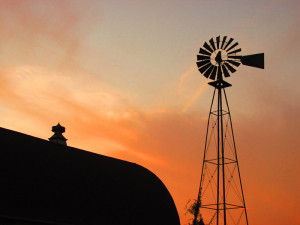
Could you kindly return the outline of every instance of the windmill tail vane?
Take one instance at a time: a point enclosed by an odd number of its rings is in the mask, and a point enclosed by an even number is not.
[[[211,38],[208,42],[205,42],[201,48],[200,48],[196,63],[201,74],[208,78],[212,80],[223,80],[224,77],[230,77],[230,74],[236,72],[236,68],[241,64],[253,67],[264,69],[264,53],[260,53],[251,55],[236,55],[241,53],[242,49],[238,47],[239,43],[235,42],[233,38],[228,39],[226,35],[222,38],[219,36],[215,38]]]

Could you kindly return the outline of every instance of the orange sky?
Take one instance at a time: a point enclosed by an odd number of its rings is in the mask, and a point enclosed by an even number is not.
[[[156,0],[100,1],[43,1],[31,0],[23,1],[9,0],[0,2],[0,123],[3,127],[46,139],[51,136],[51,126],[59,122],[66,127],[66,137],[70,146],[134,162],[150,169],[163,181],[173,196],[183,224],[187,223],[189,217],[185,215],[185,206],[190,199],[196,198],[199,183],[209,105],[213,90],[206,84],[207,80],[198,72],[195,64],[197,51],[202,44],[213,36],[230,35],[238,41],[244,54],[266,52],[266,70],[242,67],[228,80],[234,85],[227,90],[231,111],[249,219],[249,223],[258,225],[277,224],[300,225],[299,206],[300,138],[299,69],[299,1],[229,1],[225,4],[219,1],[160,1]]]

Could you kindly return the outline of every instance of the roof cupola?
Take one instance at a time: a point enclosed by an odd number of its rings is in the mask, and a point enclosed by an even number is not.
[[[53,137],[52,135],[49,139],[50,142],[53,142],[64,145],[67,145],[66,141],[68,140],[61,134],[65,132],[65,127],[61,126],[59,122],[57,125],[52,127],[52,131],[54,132]]]

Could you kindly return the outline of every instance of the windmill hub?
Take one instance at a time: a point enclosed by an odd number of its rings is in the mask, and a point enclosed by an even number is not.
[[[217,66],[223,65],[224,63],[228,58],[227,52],[222,49],[218,49],[212,53],[210,57],[210,61],[212,65]]]
[[[222,58],[222,54],[220,50],[217,54],[216,58],[215,56],[215,60],[220,66],[223,61]]]

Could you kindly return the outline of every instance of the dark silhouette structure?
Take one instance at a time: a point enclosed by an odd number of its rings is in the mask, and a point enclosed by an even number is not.
[[[209,43],[205,42],[202,48],[201,47],[197,56],[197,65],[200,73],[206,77],[212,80],[223,80],[225,76],[225,78],[230,77],[230,73],[236,72],[236,68],[241,64],[253,67],[264,69],[264,53],[260,53],[251,55],[242,56],[236,54],[242,52],[241,48],[237,48],[239,43],[237,42],[234,43],[234,38],[227,39],[225,35],[221,41],[221,36],[217,36],[215,41],[213,37],[209,41]]]
[[[180,225],[179,218],[173,199],[164,185],[155,175],[148,170],[136,164],[96,154],[64,145],[51,142],[6,129],[0,127],[0,139],[1,143],[0,156],[0,225],[44,225],[48,224],[67,225],[94,225],[98,224],[111,225]]]
[[[227,35],[222,38],[220,36],[209,39],[209,45],[206,41],[197,56],[197,65],[200,72],[207,78],[215,81],[209,83],[214,89],[208,120],[200,184],[198,196],[196,200],[191,207],[190,210],[194,215],[193,225],[207,224],[214,225],[226,225],[233,224],[248,225],[248,219],[241,177],[234,136],[230,111],[225,89],[233,85],[223,80],[225,78],[230,77],[230,73],[236,72],[236,68],[241,64],[262,69],[264,68],[264,53],[252,55],[242,56],[236,54],[241,52],[241,48],[237,48],[238,42],[234,42],[234,38],[227,39]]]
[[[57,125],[52,127],[52,131],[54,132],[54,135],[49,138],[49,141],[60,144],[67,145],[66,141],[68,140],[63,136],[62,132],[63,134],[65,131],[65,127],[61,126],[59,122]]]

